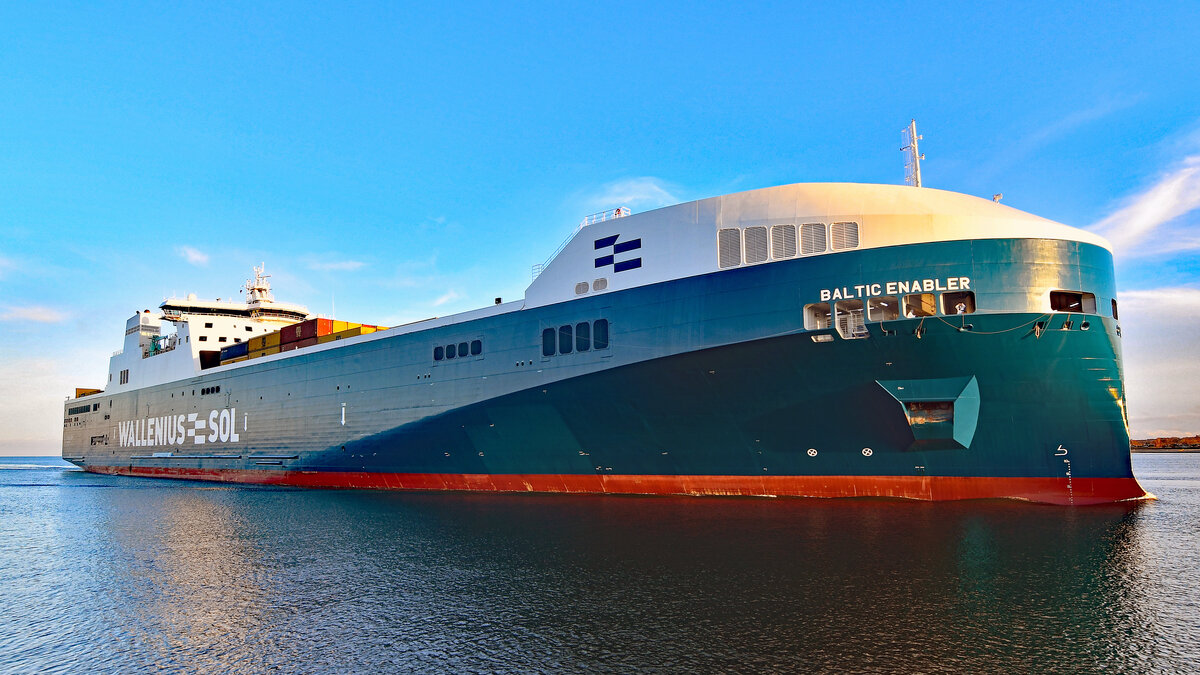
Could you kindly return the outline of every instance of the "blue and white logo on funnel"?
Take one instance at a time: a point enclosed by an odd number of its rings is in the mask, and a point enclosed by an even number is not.
[[[641,242],[640,238],[618,243],[619,233],[594,240],[594,250],[599,251],[610,249],[610,253],[595,257],[595,268],[600,268],[612,265],[615,273],[639,268],[643,265],[640,257],[616,261],[617,256],[628,252],[637,250],[641,248]]]

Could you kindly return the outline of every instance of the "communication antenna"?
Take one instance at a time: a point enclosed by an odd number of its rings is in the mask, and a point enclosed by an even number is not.
[[[918,143],[923,137],[916,134],[915,120],[910,120],[910,124],[901,132],[903,145],[901,151],[906,153],[905,166],[906,173],[905,180],[906,184],[916,187],[921,187],[921,183],[920,161],[926,157],[918,151]]]

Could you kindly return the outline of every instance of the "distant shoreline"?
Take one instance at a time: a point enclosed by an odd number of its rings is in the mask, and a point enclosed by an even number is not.
[[[1140,454],[1181,454],[1200,453],[1200,448],[1131,448],[1131,453]]]

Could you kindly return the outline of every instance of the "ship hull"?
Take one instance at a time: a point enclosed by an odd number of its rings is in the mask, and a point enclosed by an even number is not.
[[[232,370],[121,403],[154,414],[205,408],[187,395],[193,384],[222,381],[230,394],[220,404],[245,426],[237,443],[154,452],[154,443],[110,449],[80,448],[72,461],[101,473],[315,487],[437,490],[825,497],[881,497],[935,500],[1002,498],[1080,505],[1147,497],[1131,472],[1117,323],[1111,317],[1013,311],[868,323],[863,339],[844,339],[835,329],[804,330],[801,307],[835,276],[806,260],[682,280],[579,302],[469,328],[489,345],[518,344],[504,356],[485,358],[457,372],[417,362],[437,340],[408,335]],[[1087,286],[1111,293],[1111,258],[1101,248],[1073,243],[966,242],[969,254],[925,246],[923,257],[967,261],[945,269],[943,275],[971,277],[979,288],[1022,288],[1022,255],[1060,266]],[[564,322],[563,316],[612,318],[614,335],[608,352],[547,358],[534,351],[542,326]],[[898,279],[919,274],[879,251],[844,258]],[[953,414],[927,421],[912,406],[932,401],[944,404]]]

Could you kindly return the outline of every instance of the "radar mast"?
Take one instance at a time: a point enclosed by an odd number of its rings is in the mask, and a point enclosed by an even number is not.
[[[900,151],[906,152],[905,167],[906,174],[905,181],[907,185],[918,187],[922,186],[920,167],[920,161],[926,157],[918,151],[918,143],[923,137],[917,134],[914,119],[910,123],[902,132],[902,140],[904,144]]]
[[[271,275],[265,275],[265,262],[258,266],[253,267],[254,274],[254,278],[245,282],[245,289],[247,293],[247,304],[267,302],[273,302],[273,297],[268,279]]]

